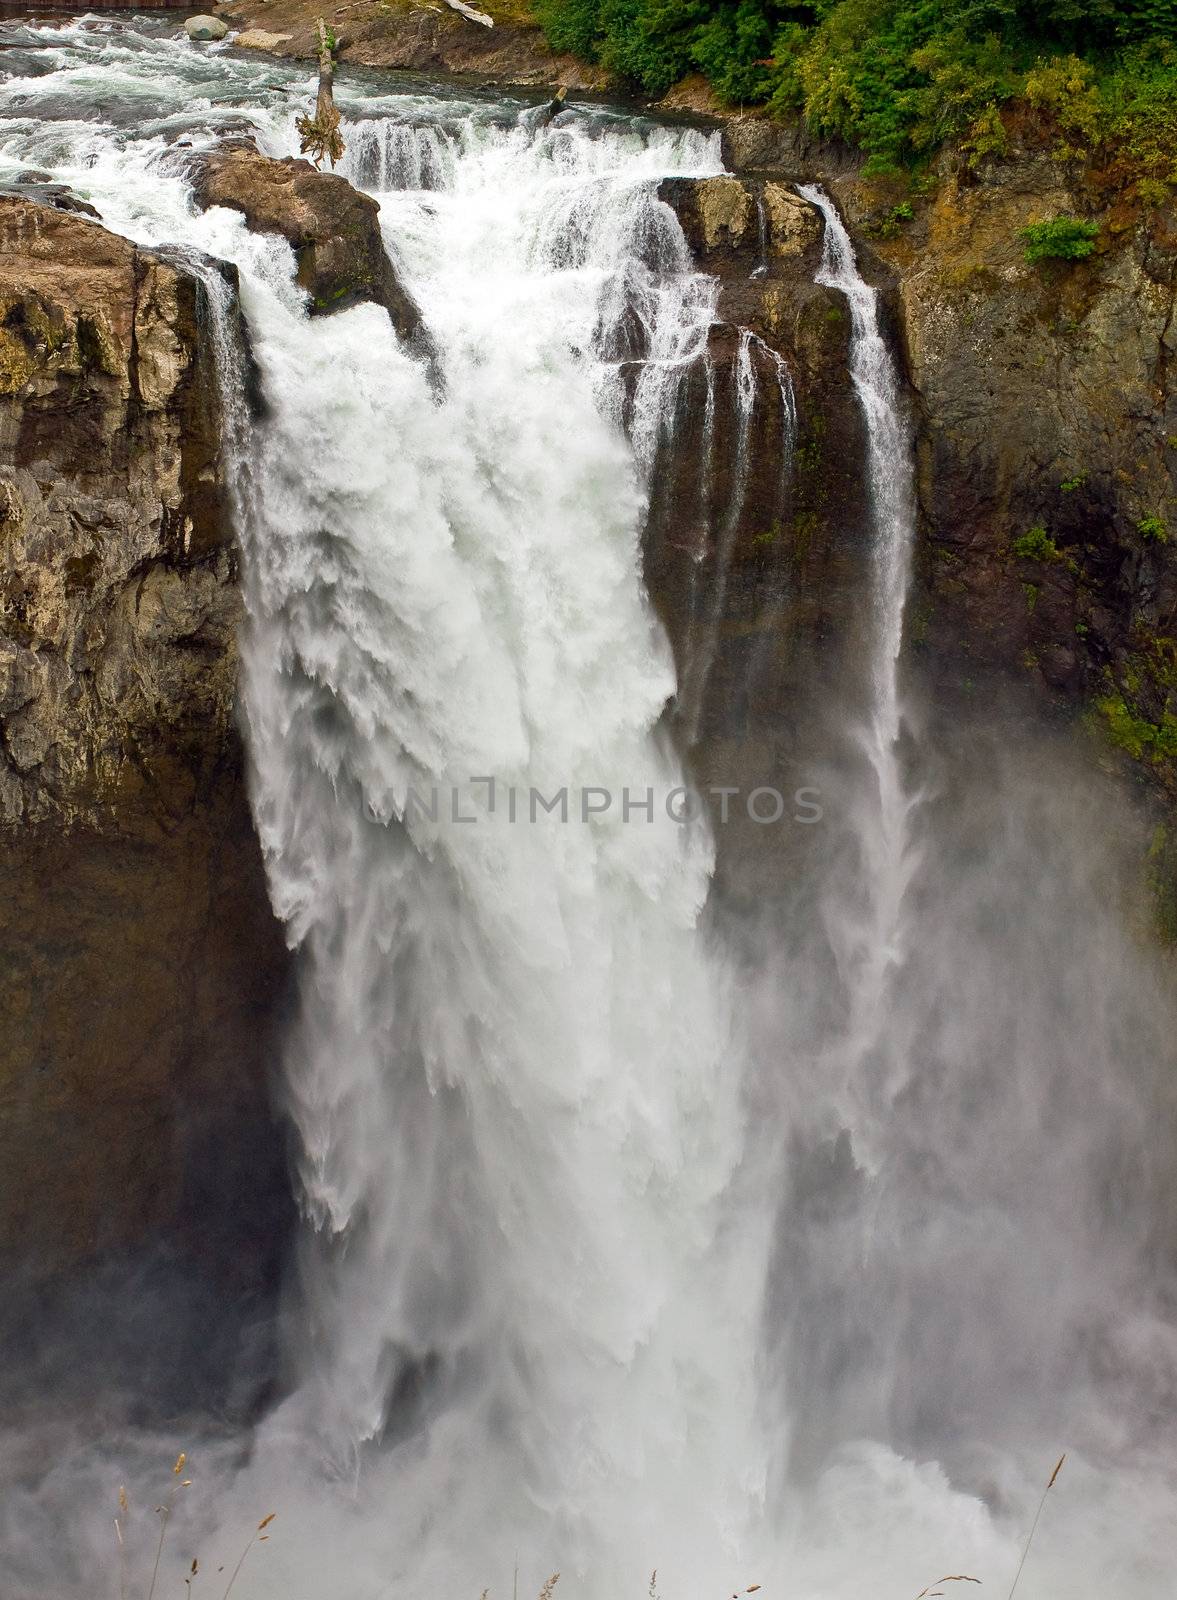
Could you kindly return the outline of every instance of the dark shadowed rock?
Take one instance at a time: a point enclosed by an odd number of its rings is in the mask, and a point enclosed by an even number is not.
[[[866,443],[861,412],[848,370],[850,322],[841,295],[813,281],[822,257],[821,217],[784,182],[719,178],[665,180],[659,196],[676,210],[698,266],[719,278],[718,317],[708,343],[708,363],[698,362],[683,380],[675,438],[658,460],[645,548],[645,571],[650,593],[670,633],[686,698],[693,767],[705,784],[776,785],[787,793],[804,782],[805,762],[823,738],[813,716],[858,650],[870,579],[870,528],[864,467]],[[727,889],[733,864],[753,865],[760,887],[791,870],[786,850],[746,849],[731,826],[720,833],[720,878]],[[754,379],[755,396],[742,452],[737,394],[741,362]]]
[[[234,718],[242,605],[233,537],[223,501],[220,426],[210,340],[202,337],[202,284],[174,258],[139,248],[85,218],[0,195],[0,1171],[0,1258],[48,1276],[153,1239],[170,1256],[220,1262],[237,1283],[265,1276],[282,1241],[279,1227],[260,1234],[249,1215],[255,1204],[271,1218],[287,1204],[281,1145],[270,1118],[266,1079],[287,965],[283,938],[271,912],[244,789],[243,758]]]

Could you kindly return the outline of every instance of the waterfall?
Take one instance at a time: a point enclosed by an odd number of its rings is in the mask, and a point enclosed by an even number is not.
[[[160,138],[120,142],[101,124],[18,124],[5,148],[84,186],[113,227],[236,262],[266,406],[234,461],[249,624],[243,642],[243,688],[254,805],[275,907],[300,958],[300,998],[282,1093],[299,1138],[299,1185],[306,1221],[293,1345],[294,1393],[258,1437],[259,1462],[318,1456],[332,1476],[394,1497],[388,1556],[406,1593],[500,1583],[519,1553],[527,1570],[578,1570],[600,1595],[645,1582],[654,1565],[727,1585],[749,1548],[765,1472],[753,1384],[767,1226],[731,1228],[746,1150],[740,1046],[723,960],[698,931],[713,855],[705,828],[678,826],[662,803],[684,778],[657,725],[675,689],[669,647],[645,600],[638,555],[653,453],[673,423],[682,376],[704,355],[717,290],[695,270],[673,211],[656,197],[662,174],[719,171],[713,138],[568,115],[541,129],[529,112],[444,105],[444,138],[417,102],[415,124],[356,116],[342,87],[352,177],[379,195],[387,243],[429,326],[447,382],[440,403],[376,306],[308,323],[288,247],[223,212],[192,214],[183,164]],[[167,47],[107,65],[157,94],[177,61]],[[242,412],[224,301],[207,276],[230,415]],[[290,110],[276,99],[256,120],[266,149],[288,149]],[[628,389],[619,330],[635,339],[641,369]],[[617,796],[608,817],[587,808],[603,788]],[[624,819],[622,791],[656,804]]]
[[[1115,862],[1099,867],[1099,792],[1032,730],[1006,749],[966,722],[948,801],[936,809],[910,736],[899,671],[914,522],[911,455],[895,367],[841,219],[820,189],[803,190],[827,224],[821,280],[847,297],[851,370],[866,425],[872,578],[854,770],[835,802],[854,861],[846,876],[815,848],[806,917],[781,930],[747,916],[761,969],[738,968],[719,918],[705,921],[715,843],[704,826],[678,827],[657,800],[688,782],[666,731],[676,694],[697,727],[748,497],[761,403],[780,409],[778,507],[788,504],[796,404],[784,361],[745,331],[726,369],[712,347],[718,285],[697,270],[659,180],[719,173],[718,139],[601,110],[566,111],[550,122],[524,104],[338,78],[350,178],[379,199],[386,247],[425,318],[446,383],[438,390],[371,304],[312,320],[286,243],[191,203],[188,161],[245,122],[270,154],[296,149],[295,100],[313,89],[305,69],[190,44],[139,18],[134,25],[28,25],[0,61],[0,169],[46,169],[97,205],[107,226],[143,244],[181,248],[204,282],[223,392],[247,608],[242,689],[254,811],[275,907],[298,957],[299,992],[280,1073],[304,1217],[280,1402],[229,1439],[219,1418],[183,1418],[179,1440],[133,1426],[0,1442],[0,1540],[30,1594],[93,1594],[114,1559],[107,1508],[122,1481],[148,1507],[182,1446],[204,1510],[179,1505],[163,1569],[174,1593],[199,1552],[202,1582],[268,1511],[279,1519],[246,1570],[251,1595],[286,1600],[532,1595],[560,1569],[558,1597],[703,1599],[759,1588],[765,1600],[914,1594],[940,1571],[1009,1581],[1049,1466],[1071,1449],[1021,1592],[1087,1600],[1128,1592],[1159,1600],[1173,1569],[1174,1454],[1172,1000],[1121,923]],[[700,516],[693,651],[681,684],[643,588],[639,549],[654,475],[694,390],[701,398]],[[265,406],[251,414],[231,295],[209,257],[234,263]]]
[[[661,817],[639,827],[576,814],[592,785],[666,794],[682,777],[654,730],[674,686],[666,644],[644,606],[637,558],[645,495],[640,442],[675,396],[661,379],[637,403],[632,447],[599,401],[607,374],[591,350],[617,276],[635,276],[651,349],[672,366],[691,337],[700,289],[680,250],[660,251],[672,220],[642,170],[682,148],[593,141],[572,124],[535,134],[520,125],[470,140],[447,188],[381,194],[389,238],[436,341],[450,399],[439,408],[374,309],[324,327],[308,349],[305,324],[286,315],[252,319],[274,413],[258,444],[258,514],[247,535],[255,598],[245,652],[255,803],[276,905],[303,953],[302,1008],[288,1064],[287,1100],[300,1133],[306,1209],[304,1381],[288,1410],[326,1440],[336,1470],[350,1473],[381,1440],[405,1457],[402,1507],[447,1504],[449,1525],[501,1571],[540,1506],[552,1555],[593,1578],[635,1570],[655,1528],[669,1567],[685,1558],[720,1573],[721,1533],[747,1519],[758,1475],[752,1384],[761,1241],[725,1236],[725,1210],[743,1150],[740,1074],[722,971],[695,931],[710,869],[710,846]],[[478,1576],[436,1540],[409,1557],[412,1581]],[[548,817],[529,797],[568,789],[573,815]],[[697,1531],[681,1525],[684,1503],[712,1508]]]
[[[908,823],[919,798],[907,790],[901,758],[903,715],[900,688],[900,658],[915,529],[914,466],[894,359],[879,328],[878,291],[861,277],[850,237],[830,197],[816,185],[805,185],[798,191],[820,211],[825,224],[823,254],[816,281],[843,294],[851,316],[850,371],[865,423],[872,531],[871,612],[867,651],[869,687],[866,724],[858,739],[872,779],[855,814],[859,889],[857,913],[841,920],[835,934],[850,1001],[841,1071],[854,1093],[856,1074],[871,1067],[878,1042],[888,1025],[887,1006],[890,982],[904,961],[904,905],[919,859]]]

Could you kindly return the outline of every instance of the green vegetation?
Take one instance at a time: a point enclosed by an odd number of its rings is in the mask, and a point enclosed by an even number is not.
[[[1147,515],[1137,523],[1137,530],[1146,541],[1161,544],[1167,544],[1169,539],[1168,529],[1164,521],[1158,515]]]
[[[1025,258],[1031,265],[1047,260],[1076,260],[1086,258],[1093,253],[1099,229],[1097,224],[1063,216],[1047,221],[1030,225],[1019,232],[1025,244]]]
[[[915,167],[947,140],[960,141],[974,163],[1004,151],[1007,139],[1001,108],[1016,99],[1029,103],[1056,137],[1059,155],[1089,154],[1121,160],[1127,174],[1152,186],[1140,198],[1156,205],[1177,176],[1177,0],[534,0],[534,9],[553,46],[601,63],[608,71],[657,97],[690,72],[701,72],[728,104],[763,104],[780,114],[800,112],[816,134],[843,139],[869,152],[875,172]]]
[[[1113,743],[1137,760],[1147,758],[1156,762],[1177,758],[1177,717],[1167,709],[1162,713],[1160,720],[1155,722],[1140,714],[1125,698],[1123,693],[1117,690],[1096,700],[1096,708],[1102,715]]]
[[[1177,640],[1158,635],[1138,637],[1135,647],[1114,672],[1106,672],[1106,692],[1094,702],[1110,741],[1135,759],[1161,764],[1177,761]]]
[[[1052,537],[1042,525],[1036,525],[1013,541],[1012,548],[1014,555],[1021,559],[1053,563],[1062,560],[1062,554]]]
[[[1099,232],[1098,224],[1065,216],[1046,221],[1032,224],[1021,230],[1019,235],[1025,244],[1025,259],[1031,264],[1053,259],[1064,260],[1084,259],[1093,253]]]
[[[915,214],[912,204],[908,201],[903,201],[890,208],[881,218],[870,225],[867,230],[881,238],[893,238],[899,235],[904,225],[912,221]]]

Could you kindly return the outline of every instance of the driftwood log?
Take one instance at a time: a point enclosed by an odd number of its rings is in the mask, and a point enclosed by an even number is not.
[[[329,34],[322,17],[318,20],[319,50],[319,79],[315,113],[313,117],[304,116],[297,119],[296,128],[300,136],[300,148],[302,153],[310,156],[316,166],[320,166],[325,157],[333,168],[344,152],[344,143],[340,129],[340,116],[333,100],[334,40]]]
[[[453,10],[471,21],[489,28],[494,26],[493,19],[485,13],[466,3],[466,0],[444,0],[445,4]]]

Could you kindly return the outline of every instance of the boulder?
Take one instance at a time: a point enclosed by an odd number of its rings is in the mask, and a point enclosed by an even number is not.
[[[198,15],[185,20],[184,29],[188,37],[195,42],[215,42],[225,39],[229,30],[227,25],[222,19],[207,15]]]
[[[378,204],[338,175],[317,170],[310,162],[299,158],[273,159],[245,141],[228,145],[199,158],[194,181],[195,194],[201,206],[225,206],[243,213],[252,231],[278,234],[287,239],[295,251],[298,283],[309,292],[311,315],[328,314],[366,300],[384,306],[400,338],[423,351],[427,344],[419,310],[398,279],[381,239]]]

